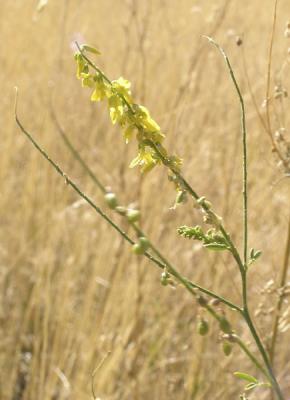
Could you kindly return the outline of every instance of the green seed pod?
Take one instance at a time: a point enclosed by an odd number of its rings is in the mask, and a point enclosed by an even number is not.
[[[197,327],[197,331],[201,336],[205,336],[208,332],[209,330],[209,326],[207,321],[203,319],[201,319],[198,324]]]
[[[144,253],[150,246],[150,244],[147,238],[145,237],[139,237],[139,244],[142,248]]]
[[[222,346],[224,354],[227,356],[229,356],[231,354],[232,350],[232,346],[228,341],[224,341]]]
[[[144,251],[141,245],[139,244],[141,243],[135,243],[132,247],[132,249],[133,253],[137,255],[141,255],[144,254]]]
[[[107,193],[106,193],[104,197],[106,202],[109,207],[109,208],[114,209],[116,208],[118,204],[116,196],[114,193],[109,192]]]
[[[225,317],[221,317],[220,322],[220,329],[225,333],[229,334],[233,331],[232,330],[231,326],[229,322]]]
[[[141,213],[140,212],[139,210],[132,209],[128,209],[127,212],[127,217],[128,221],[133,223],[138,221],[140,218]]]
[[[138,243],[135,243],[132,248],[133,253],[138,254],[136,255],[141,255],[145,253],[148,248],[150,247],[150,244],[147,238],[143,237],[140,237],[138,241]]]
[[[205,307],[206,306],[208,302],[204,297],[200,296],[198,298],[198,303],[201,307]]]
[[[167,271],[163,271],[161,275],[161,283],[163,286],[167,286],[169,283],[169,278],[170,276]]]

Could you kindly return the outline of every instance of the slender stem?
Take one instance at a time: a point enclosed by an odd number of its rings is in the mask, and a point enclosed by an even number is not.
[[[277,339],[280,316],[281,311],[283,303],[284,295],[284,287],[286,283],[287,274],[290,263],[290,216],[289,214],[288,229],[286,243],[284,257],[282,270],[281,277],[279,285],[279,290],[281,290],[281,293],[279,293],[278,301],[277,303],[275,317],[273,325],[273,329],[270,350],[270,358],[272,365],[274,364],[275,350],[276,343]]]
[[[241,110],[241,126],[242,130],[243,152],[243,218],[244,230],[243,228],[244,236],[244,268],[247,269],[248,258],[247,253],[248,255],[248,206],[247,183],[247,138],[245,110],[244,100],[242,95],[230,62],[225,52],[221,46],[215,42],[212,38],[206,37],[208,40],[216,46],[224,58],[227,65],[228,69],[239,99]]]
[[[267,380],[271,379],[270,378],[268,373],[249,349],[246,344],[242,341],[242,339],[237,336],[235,336],[235,341],[247,355],[251,360],[256,367],[266,376]]]
[[[249,328],[258,348],[268,372],[269,379],[276,394],[278,399],[280,400],[284,400],[284,398],[279,385],[276,379],[270,362],[264,347],[260,338],[253,323],[248,309],[244,309],[244,310],[243,314]]]
[[[72,153],[73,155],[82,166],[87,173],[100,190],[105,194],[106,193],[106,189],[105,188],[96,176],[91,169],[83,159],[75,148],[72,143],[68,137],[65,133],[57,118],[57,117],[53,108],[51,106],[51,114],[52,118],[56,125],[56,126],[59,131],[62,138],[69,149]]]

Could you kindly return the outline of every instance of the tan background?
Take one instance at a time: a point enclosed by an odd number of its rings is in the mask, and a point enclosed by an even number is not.
[[[201,311],[182,288],[171,289],[160,286],[160,271],[143,259],[134,257],[115,232],[72,192],[32,147],[17,128],[13,118],[14,86],[19,87],[19,114],[24,124],[49,153],[98,205],[105,207],[102,196],[65,147],[51,118],[52,105],[67,134],[102,182],[112,187],[124,204],[137,201],[142,211],[144,230],[169,259],[189,278],[239,302],[239,277],[235,266],[228,255],[209,254],[191,242],[177,237],[175,228],[184,224],[199,224],[202,217],[189,204],[171,212],[175,194],[163,168],[158,168],[141,180],[139,171],[126,168],[136,152],[134,142],[126,147],[118,129],[111,126],[105,104],[90,104],[88,91],[76,79],[71,43],[76,39],[97,46],[103,54],[97,61],[111,79],[125,76],[132,82],[134,97],[139,102],[146,105],[167,135],[166,146],[184,159],[184,174],[198,192],[212,201],[239,245],[242,237],[240,106],[222,58],[200,35],[210,34],[223,45],[231,59],[246,100],[249,135],[250,245],[263,250],[263,256],[250,273],[251,308],[257,315],[257,325],[265,342],[269,339],[276,296],[274,289],[277,285],[282,263],[289,210],[289,178],[275,184],[282,176],[271,150],[270,142],[260,122],[250,97],[244,70],[242,49],[235,44],[236,34],[244,37],[243,49],[252,90],[260,107],[265,98],[268,55],[274,4],[272,0],[215,1],[163,0],[134,1],[114,0],[50,0],[41,12],[37,12],[37,0],[1,1],[0,28],[1,45],[0,158],[0,257],[1,319],[0,342],[0,398],[4,400],[81,400],[91,398],[91,373],[107,352],[112,352],[95,376],[95,390],[100,399],[235,399],[242,390],[243,384],[231,375],[236,369],[256,373],[236,348],[228,359],[222,354],[217,325],[211,321],[210,335],[204,339],[196,334],[196,320]],[[289,0],[280,0],[273,54],[271,90],[281,77],[281,66],[285,63],[290,42],[283,34],[290,15]],[[286,394],[290,396],[289,303],[284,306],[284,332],[279,335],[276,360],[277,375]],[[289,127],[289,99],[279,102],[271,110],[274,130],[281,126]],[[238,333],[249,341],[248,332],[233,312],[230,316]],[[280,82],[289,90],[289,57]],[[268,399],[268,392],[261,390],[253,399]]]

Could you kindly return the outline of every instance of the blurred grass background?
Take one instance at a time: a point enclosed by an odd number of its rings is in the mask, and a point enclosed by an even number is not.
[[[171,289],[160,286],[160,272],[146,261],[133,255],[117,234],[71,191],[20,133],[13,119],[14,85],[19,87],[19,113],[24,124],[48,152],[97,204],[105,207],[102,196],[65,147],[51,117],[52,106],[61,124],[80,153],[103,183],[112,187],[124,204],[137,202],[142,211],[142,225],[152,240],[188,278],[239,302],[239,275],[229,255],[211,255],[175,234],[179,225],[200,223],[200,214],[189,204],[172,212],[175,194],[163,168],[158,168],[141,180],[139,171],[126,168],[136,152],[135,144],[125,145],[118,129],[111,126],[105,104],[90,103],[89,94],[76,79],[72,48],[74,40],[89,43],[103,52],[98,62],[111,79],[123,76],[131,81],[135,100],[146,105],[167,135],[166,146],[184,159],[184,174],[198,192],[211,200],[237,242],[241,244],[241,144],[239,104],[223,61],[218,53],[201,35],[211,35],[227,50],[245,96],[249,134],[250,210],[250,245],[263,250],[262,259],[252,267],[250,292],[252,312],[257,314],[258,329],[266,343],[270,338],[277,287],[282,264],[289,211],[289,178],[274,184],[281,176],[268,138],[263,129],[251,100],[245,74],[242,51],[245,56],[251,87],[261,111],[266,91],[266,74],[274,4],[273,0],[216,1],[210,0],[148,0],[144,2],[131,0],[67,1],[49,0],[41,12],[37,11],[37,0],[1,2],[1,86],[3,95],[0,104],[1,134],[0,258],[1,318],[0,343],[0,398],[4,400],[51,400],[92,398],[91,390],[92,372],[109,350],[110,354],[95,376],[95,391],[100,399],[235,399],[242,390],[243,384],[232,377],[234,370],[256,373],[236,348],[228,359],[222,355],[217,324],[211,323],[210,335],[202,339],[196,332],[196,320],[202,312],[182,288]],[[277,80],[289,91],[289,40],[283,34],[290,15],[289,0],[279,0],[273,55],[272,94]],[[285,393],[290,396],[289,304],[283,307],[283,328],[279,335],[275,368]],[[289,127],[289,99],[285,99],[271,107],[273,128]],[[246,341],[250,339],[247,331],[236,314],[229,316]],[[269,392],[260,391],[250,399],[268,399]],[[242,47],[236,46],[236,35],[244,38]]]

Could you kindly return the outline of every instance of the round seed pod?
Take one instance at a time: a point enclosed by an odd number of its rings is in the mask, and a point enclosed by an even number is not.
[[[144,252],[150,247],[150,244],[147,238],[145,237],[139,237],[139,243],[142,248]]]
[[[137,255],[141,255],[144,254],[144,251],[141,245],[139,244],[141,243],[135,243],[132,247],[132,252]]]
[[[128,209],[127,212],[127,217],[128,221],[133,223],[138,221],[140,218],[141,213],[140,212],[139,210],[132,209]]]
[[[201,319],[198,324],[197,327],[197,331],[201,336],[205,336],[208,332],[209,330],[209,326],[207,321],[203,319]]]
[[[206,306],[208,302],[204,297],[200,296],[199,296],[197,300],[199,305],[202,307],[205,307]]]
[[[135,243],[132,248],[132,250],[135,254],[140,255],[144,254],[146,251],[150,246],[150,244],[147,238],[145,237],[139,237],[138,243]]]
[[[115,194],[111,192],[107,192],[109,193],[106,193],[104,197],[106,202],[109,207],[109,208],[114,209],[116,208],[118,204],[117,199]]]
[[[226,356],[229,356],[231,354],[232,350],[232,346],[228,341],[224,341],[222,345],[223,351]]]
[[[232,329],[230,324],[228,320],[224,317],[223,316],[220,320],[220,328],[223,332],[228,334],[232,332]]]
[[[169,283],[169,278],[170,276],[167,271],[163,271],[161,275],[161,283],[163,286],[167,286]]]

